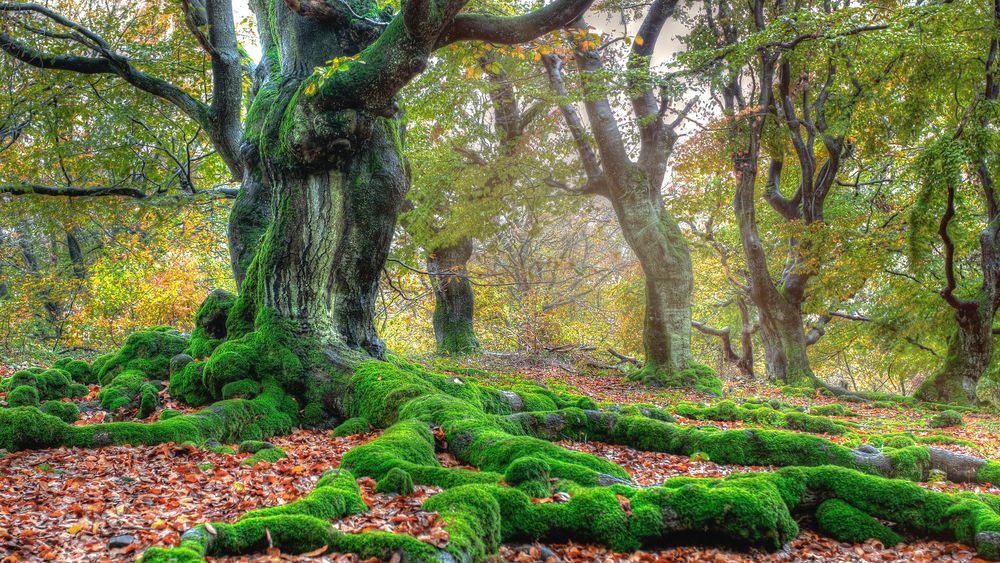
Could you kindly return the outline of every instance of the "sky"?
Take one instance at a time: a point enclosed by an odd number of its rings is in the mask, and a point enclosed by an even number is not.
[[[675,19],[671,19],[666,25],[659,38],[654,54],[654,63],[660,63],[668,60],[681,49],[681,45],[675,37],[684,31],[684,25]],[[613,34],[620,33],[623,28],[620,15],[592,10],[587,13],[586,20],[595,27]],[[247,0],[234,0],[233,9],[235,18],[238,25],[242,21],[246,20],[252,23],[255,21]],[[243,46],[256,61],[260,58],[260,48],[255,34],[249,33],[242,36]],[[629,26],[628,33],[635,33],[639,26],[639,22],[632,22]]]

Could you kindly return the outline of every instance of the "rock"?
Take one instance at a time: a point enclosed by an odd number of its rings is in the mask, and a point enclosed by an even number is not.
[[[191,356],[181,353],[183,354],[178,354],[172,357],[169,364],[169,374],[172,375],[182,370],[185,366],[194,360]]]
[[[108,542],[107,547],[110,549],[122,548],[126,547],[130,545],[136,541],[135,537],[128,535],[120,535],[111,538]]]

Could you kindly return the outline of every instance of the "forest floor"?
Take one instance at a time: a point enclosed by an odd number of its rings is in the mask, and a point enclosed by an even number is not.
[[[324,471],[337,466],[345,451],[378,435],[374,432],[332,439],[328,430],[302,430],[270,440],[289,456],[273,464],[261,462],[252,468],[241,463],[249,454],[223,454],[181,445],[119,446],[88,450],[64,448],[13,453],[0,458],[0,561],[131,561],[150,546],[177,545],[180,533],[203,521],[232,521],[246,511],[286,503],[307,494]],[[977,561],[974,549],[955,543],[923,540],[888,548],[873,540],[860,544],[841,543],[816,533],[806,520],[798,537],[776,553],[741,552],[709,547],[678,546],[632,553],[613,553],[599,546],[572,544],[503,545],[500,558],[512,561]],[[491,372],[472,375],[489,383],[507,384],[524,379],[615,403],[644,403],[669,406],[682,399],[708,403],[719,399],[671,390],[651,391],[624,380],[619,373],[581,372],[551,362],[547,365],[508,365],[507,375],[491,364]],[[380,530],[407,533],[434,545],[445,546],[449,538],[437,514],[421,511],[422,502],[440,490],[420,485],[411,496],[374,493],[374,480],[360,479],[363,496],[371,511],[340,520],[336,526],[346,532]],[[655,484],[674,476],[719,477],[735,472],[768,470],[772,468],[735,466],[593,442],[562,442],[561,446],[602,456],[625,467],[639,485]],[[836,418],[856,424],[861,436],[904,431],[929,436],[928,412],[852,403],[847,406],[861,416]],[[966,445],[941,446],[957,452],[1000,460],[1000,416],[965,414],[966,426],[943,429],[943,433],[968,441]],[[735,378],[725,382],[727,399],[765,397],[805,406],[835,402],[825,396],[790,397],[765,384]],[[358,561],[356,557],[322,552],[297,557],[274,552],[251,557],[215,559],[219,561]],[[1000,494],[998,486],[937,482],[920,485],[944,491],[968,490]],[[735,429],[746,425],[740,422],[690,421],[679,418],[680,423]],[[93,410],[81,422],[98,422],[109,415]],[[127,546],[109,548],[110,539],[129,535]],[[445,453],[439,459],[446,467],[460,464]],[[560,502],[557,497],[539,502]],[[178,408],[168,401],[163,407]]]

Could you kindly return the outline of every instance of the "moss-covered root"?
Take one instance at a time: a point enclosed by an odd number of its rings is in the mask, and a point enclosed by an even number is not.
[[[155,548],[148,550],[140,560],[149,563],[202,561],[205,556],[238,555],[263,552],[274,546],[287,554],[305,553],[327,546],[331,552],[355,553],[364,558],[392,559],[394,554],[400,554],[404,560],[420,561],[440,559],[438,550],[410,536],[376,532],[357,534],[345,534],[334,528],[329,521],[368,510],[353,475],[345,471],[336,470],[328,472],[320,479],[312,492],[302,499],[285,505],[248,512],[238,521],[232,524],[218,523],[198,526],[182,534],[180,547],[167,549]]]
[[[628,379],[638,381],[647,386],[654,387],[683,388],[693,389],[711,395],[722,396],[722,384],[712,368],[701,364],[693,364],[684,370],[669,370],[648,364],[641,369],[628,373]]]
[[[858,543],[871,539],[876,539],[880,541],[886,546],[893,546],[902,542],[903,538],[873,517],[838,499],[831,499],[821,503],[816,512],[817,525],[822,532],[839,541]]]
[[[266,383],[264,393],[252,400],[232,400],[220,401],[198,412],[170,417],[153,423],[121,422],[76,426],[67,423],[32,406],[0,409],[0,447],[11,451],[62,446],[81,447],[95,447],[117,444],[141,444],[152,445],[169,442],[189,442],[202,443],[210,439],[232,443],[244,440],[256,440],[290,432],[298,418],[298,404],[274,383]]]
[[[995,511],[1000,499],[990,495],[949,494],[930,491],[904,481],[886,479],[836,467],[786,468],[774,473],[741,474],[725,479],[674,478],[659,487],[639,489],[620,485],[592,488],[570,486],[571,499],[565,503],[532,503],[527,495],[516,489],[494,485],[466,485],[450,489],[428,500],[423,508],[441,513],[452,540],[448,549],[456,558],[481,560],[494,551],[500,542],[571,537],[576,541],[600,543],[621,551],[670,542],[691,540],[775,550],[799,532],[791,513],[815,506],[818,499],[828,498],[818,509],[819,525],[833,536],[850,542],[876,538],[891,546],[903,539],[875,519],[885,519],[917,535],[949,537],[975,546],[985,558],[1000,557],[1000,518]]]

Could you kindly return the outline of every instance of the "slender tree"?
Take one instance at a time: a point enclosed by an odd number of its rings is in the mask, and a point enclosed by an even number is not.
[[[676,0],[654,0],[628,50],[627,89],[632,108],[632,125],[638,131],[639,143],[637,158],[633,157],[612,103],[613,93],[608,89],[609,77],[602,54],[584,34],[574,34],[574,60],[579,73],[580,92],[586,109],[587,125],[580,116],[564,80],[564,61],[554,54],[543,57],[554,94],[561,99],[560,106],[566,125],[576,143],[585,179],[581,186],[563,188],[577,193],[601,195],[611,202],[626,241],[638,258],[644,275],[645,293],[644,331],[645,365],[634,376],[650,384],[690,385],[705,373],[693,367],[691,353],[691,296],[693,288],[692,265],[688,245],[680,228],[664,204],[663,188],[668,161],[679,135],[678,128],[691,105],[673,112],[673,119],[666,118],[676,100],[664,82],[652,75],[650,68],[653,52],[664,26],[675,12]]]
[[[995,132],[1000,76],[998,69],[998,37],[1000,33],[1000,1],[994,0],[989,24],[992,34],[985,56],[971,61],[970,66],[982,64],[981,74],[977,74],[962,118],[950,135],[944,135],[926,147],[921,157],[920,170],[924,180],[921,196],[912,218],[914,236],[910,241],[919,245],[921,225],[926,224],[932,198],[944,192],[944,211],[937,223],[937,233],[943,245],[945,286],[940,291],[941,297],[954,312],[955,327],[948,341],[948,350],[943,364],[917,388],[915,395],[924,400],[963,403],[985,400],[996,401],[1000,395],[997,379],[992,373],[980,389],[981,378],[991,365],[994,353],[994,321],[1000,302],[1000,207],[995,186],[997,137]],[[978,194],[979,204],[985,212],[985,226],[979,233],[978,286],[970,296],[961,296],[956,268],[956,245],[950,230],[956,218],[956,194],[963,189]]]

